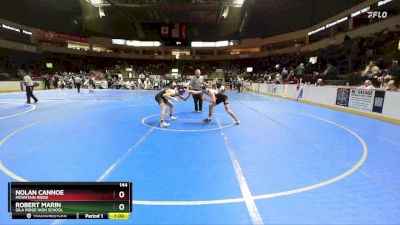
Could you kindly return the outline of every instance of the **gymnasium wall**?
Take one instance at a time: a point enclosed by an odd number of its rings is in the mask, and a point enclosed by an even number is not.
[[[400,124],[400,92],[394,92],[379,90],[365,91],[353,88],[333,86],[324,86],[320,87],[314,86],[303,86],[299,88],[295,85],[284,85],[266,84],[252,83],[252,90],[258,93],[276,96],[311,104],[352,113],[386,121],[398,124]]]
[[[20,83],[19,81],[1,81],[0,84],[0,92],[20,91],[21,90]],[[36,87],[36,89],[40,89],[44,88],[44,83],[41,81],[34,81],[39,83],[39,87]]]
[[[37,47],[33,45],[25,44],[20,43],[12,41],[1,39],[0,40],[0,48],[12,49],[20,51],[37,52]]]

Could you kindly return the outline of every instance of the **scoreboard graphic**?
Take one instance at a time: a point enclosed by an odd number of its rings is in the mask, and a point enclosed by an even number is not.
[[[10,182],[8,185],[8,201],[9,199],[8,210],[13,219],[114,219],[119,220],[128,219],[132,210],[132,182]]]

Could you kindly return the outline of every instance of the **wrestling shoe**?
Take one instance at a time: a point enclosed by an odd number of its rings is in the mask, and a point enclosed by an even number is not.
[[[161,128],[169,127],[170,125],[170,124],[165,122],[161,122],[160,125]]]
[[[240,122],[241,121],[237,120],[233,123],[236,125],[240,125]]]
[[[211,118],[207,117],[209,118],[204,119],[203,121],[207,123],[211,122]]]
[[[173,121],[178,119],[178,117],[172,116],[170,116],[170,119]]]

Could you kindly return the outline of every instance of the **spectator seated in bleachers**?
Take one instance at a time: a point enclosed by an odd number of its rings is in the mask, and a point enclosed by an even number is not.
[[[363,85],[357,88],[360,89],[367,89],[367,90],[371,89],[375,89],[375,88],[372,84],[371,80],[365,80],[364,85]]]

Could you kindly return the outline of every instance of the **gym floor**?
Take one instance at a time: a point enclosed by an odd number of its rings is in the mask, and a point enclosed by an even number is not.
[[[27,105],[24,93],[0,94],[0,224],[28,224],[27,220],[11,220],[7,211],[7,182],[15,181],[133,181],[134,210],[129,221],[73,220],[30,220],[29,224],[344,224],[400,224],[400,126],[374,119],[278,98],[249,93],[227,92],[231,107],[242,122],[237,127],[226,113],[222,104],[217,106],[213,121],[207,125],[202,120],[207,117],[208,103],[204,105],[204,113],[194,113],[192,98],[185,102],[178,102],[175,107],[177,121],[171,121],[170,128],[162,129],[158,127],[160,108],[154,99],[155,91],[96,90],[93,94],[84,89],[80,95],[74,90],[35,91],[39,104]]]

